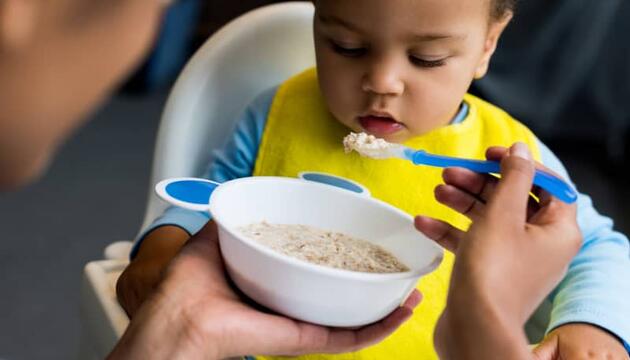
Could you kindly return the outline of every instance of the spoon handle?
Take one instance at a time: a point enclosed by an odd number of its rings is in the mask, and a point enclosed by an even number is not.
[[[413,152],[412,159],[413,163],[417,165],[425,165],[445,168],[448,167],[462,167],[480,173],[485,173],[500,174],[500,162],[458,158],[431,154],[421,150]],[[532,183],[542,188],[561,200],[569,204],[577,201],[577,194],[571,185],[562,179],[546,172],[542,170],[537,169]]]

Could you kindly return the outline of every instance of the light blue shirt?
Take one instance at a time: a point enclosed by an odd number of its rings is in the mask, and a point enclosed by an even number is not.
[[[630,352],[630,333],[630,278],[630,246],[626,236],[613,230],[613,223],[610,218],[600,215],[593,206],[590,197],[579,193],[578,201],[577,220],[584,239],[582,248],[570,265],[567,275],[539,308],[526,327],[530,340],[537,341],[547,332],[564,324],[575,322],[590,323],[605,329],[620,338]],[[277,88],[273,88],[264,92],[255,99],[241,116],[231,139],[224,148],[216,151],[204,177],[219,182],[224,182],[232,179],[251,176],[270,107]],[[179,226],[191,234],[198,232],[209,219],[209,214],[172,207],[164,212],[143,234],[159,226],[166,225]],[[569,179],[567,172],[561,162],[542,142],[538,141],[543,164],[557,173]],[[468,106],[464,103],[452,123],[462,122],[468,113]],[[134,256],[140,241],[136,241],[132,255]]]

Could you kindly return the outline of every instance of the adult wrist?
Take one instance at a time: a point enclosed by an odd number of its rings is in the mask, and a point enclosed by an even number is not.
[[[526,337],[523,330],[523,326],[516,316],[511,315],[509,309],[502,304],[497,304],[488,294],[480,294],[473,289],[458,288],[449,294],[448,302],[441,322],[436,345],[442,346],[443,358],[464,359],[491,358],[528,359],[530,355],[528,350]]]

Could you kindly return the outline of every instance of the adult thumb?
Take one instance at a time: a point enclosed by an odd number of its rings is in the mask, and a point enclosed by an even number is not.
[[[181,250],[182,253],[193,253],[197,252],[199,253],[216,252],[218,255],[219,249],[218,232],[216,223],[211,219],[207,224],[203,226],[201,230],[192,236],[184,245]]]
[[[489,201],[490,206],[505,216],[516,217],[518,220],[525,221],[527,213],[527,206],[535,172],[535,165],[530,152],[525,143],[517,142],[510,147],[508,155],[503,158],[501,162],[501,178],[496,188],[495,194]]]
[[[559,344],[557,336],[552,335],[544,339],[542,343],[535,347],[533,351],[533,356],[535,360],[553,360],[558,358],[559,352]]]

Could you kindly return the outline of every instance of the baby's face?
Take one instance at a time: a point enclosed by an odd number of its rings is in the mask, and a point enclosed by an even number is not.
[[[489,0],[317,0],[314,24],[316,53],[320,86],[330,111],[342,123],[357,132],[364,131],[392,142],[401,142],[447,124],[454,117],[465,94],[474,78],[483,76],[499,35],[509,20],[490,21]]]

